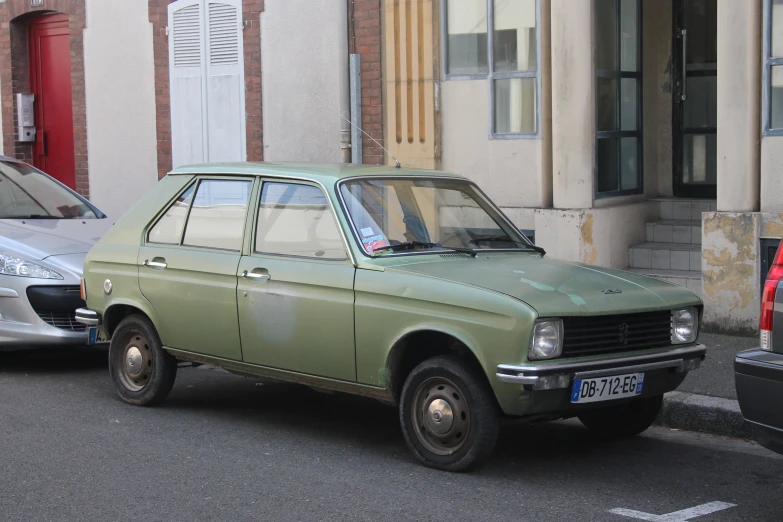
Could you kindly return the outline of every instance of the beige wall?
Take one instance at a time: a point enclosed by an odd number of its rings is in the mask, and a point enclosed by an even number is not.
[[[446,81],[441,83],[442,131],[442,170],[464,175],[475,181],[500,207],[537,207],[546,206],[548,197],[548,185],[544,182],[543,162],[544,148],[542,139],[489,140],[489,81],[483,80]]]
[[[736,212],[758,211],[760,190],[760,118],[762,18],[762,0],[718,0],[718,41],[717,48],[718,64],[717,97],[718,115],[717,148],[718,152],[717,169],[717,211]]]
[[[555,22],[551,28],[552,86],[552,123],[553,203],[555,208],[589,208],[593,206],[594,122],[594,109],[592,23],[592,1],[551,0],[551,17]]]
[[[156,126],[152,27],[146,2],[107,2],[103,0],[86,0],[87,27],[84,33],[84,43],[89,181],[91,200],[112,217],[119,217],[143,194],[157,182]]]

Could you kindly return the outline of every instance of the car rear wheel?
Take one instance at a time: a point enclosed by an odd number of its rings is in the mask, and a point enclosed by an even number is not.
[[[419,461],[427,466],[448,471],[465,471],[477,467],[489,456],[495,445],[499,429],[499,417],[496,405],[488,387],[465,362],[456,357],[442,356],[423,361],[411,372],[404,384],[400,400],[399,411],[402,430],[409,448]]]
[[[578,416],[582,424],[588,429],[606,437],[615,438],[631,437],[640,434],[649,428],[655,420],[662,407],[663,395],[658,395],[653,397],[638,399],[619,406],[609,408],[586,411]]]
[[[130,404],[142,406],[152,405],[163,401],[171,391],[176,377],[177,367],[176,359],[162,348],[161,342],[156,330],[148,318],[138,315],[132,315],[122,320],[112,336],[109,352],[109,369],[121,399]]]

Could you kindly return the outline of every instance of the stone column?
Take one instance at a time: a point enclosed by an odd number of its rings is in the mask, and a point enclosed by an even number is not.
[[[592,30],[592,1],[551,0],[552,143],[553,206],[560,209],[589,208],[593,207],[594,123],[594,80]]]
[[[751,212],[759,210],[760,182],[760,127],[762,36],[762,0],[718,0],[717,57],[718,62],[717,93],[717,154],[717,211],[722,212]]]

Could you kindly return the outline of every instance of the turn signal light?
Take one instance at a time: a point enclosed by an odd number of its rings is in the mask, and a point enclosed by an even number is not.
[[[80,278],[80,294],[82,301],[86,301],[86,284],[84,278]]]
[[[777,286],[783,279],[783,245],[779,245],[772,265],[765,281],[761,303],[760,331],[761,331],[760,341],[761,349],[769,351],[773,350],[772,341],[772,334],[774,319],[774,309]]]

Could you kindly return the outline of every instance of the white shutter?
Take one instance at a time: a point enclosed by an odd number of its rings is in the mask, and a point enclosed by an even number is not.
[[[244,57],[242,33],[242,0],[206,0],[207,36],[206,78],[207,100],[208,157],[210,162],[246,161]]]
[[[206,97],[204,93],[206,53],[205,49],[203,0],[178,0],[168,5],[170,92],[170,104],[172,143],[172,158],[174,167],[187,164],[204,162],[208,160],[206,154],[207,138],[205,130]]]

